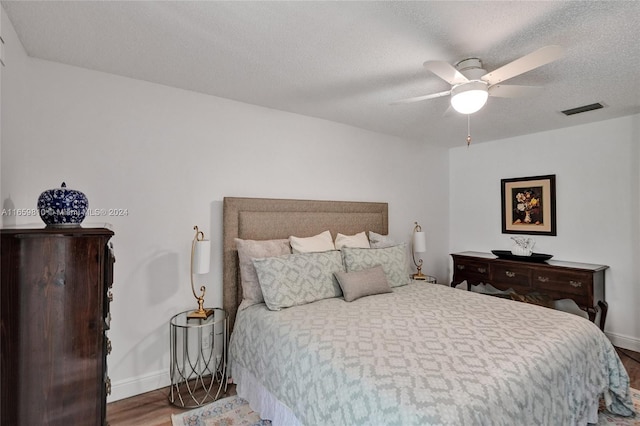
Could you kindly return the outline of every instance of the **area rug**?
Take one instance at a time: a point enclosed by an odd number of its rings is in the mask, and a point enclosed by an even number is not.
[[[258,414],[250,408],[248,403],[243,399],[237,396],[232,396],[217,401],[197,409],[192,410],[184,413],[172,415],[172,426],[271,426],[270,420],[261,420]],[[636,426],[640,425],[640,414],[633,418],[626,418],[614,415],[609,413],[604,410],[600,410],[597,426]],[[634,406],[637,413],[640,413],[640,391],[631,389]]]
[[[258,414],[251,409],[247,401],[237,396],[231,396],[214,402],[190,411],[178,414],[173,414],[171,418],[173,426],[270,426],[272,421],[266,420],[261,420]]]

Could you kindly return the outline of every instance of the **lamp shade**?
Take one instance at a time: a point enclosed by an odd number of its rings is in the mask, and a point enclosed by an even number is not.
[[[425,232],[421,231],[416,231],[413,235],[413,248],[414,252],[420,253],[422,252],[426,252],[426,237]]]
[[[192,262],[192,270],[194,274],[205,274],[209,272],[210,268],[210,255],[211,247],[210,240],[199,240],[194,243],[195,244]]]
[[[451,106],[457,111],[463,114],[471,114],[480,110],[486,103],[488,96],[487,83],[480,81],[472,81],[456,86],[451,90]]]

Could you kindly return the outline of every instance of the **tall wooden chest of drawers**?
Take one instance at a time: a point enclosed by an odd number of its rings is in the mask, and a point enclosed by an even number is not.
[[[0,423],[13,426],[56,425],[104,425],[106,421],[106,398],[110,385],[107,374],[106,357],[111,345],[106,335],[110,320],[109,308],[114,258],[108,243],[114,232],[106,228],[77,228],[0,229],[1,278],[0,287]]]
[[[479,252],[463,252],[451,254],[453,261],[453,278],[450,286],[454,286],[466,280],[469,285],[489,284],[501,290],[513,289],[517,293],[523,295],[534,293],[546,295],[552,300],[571,299],[583,310],[587,313],[591,321],[595,321],[596,315],[600,312],[599,327],[604,330],[608,306],[605,300],[605,271],[609,266],[601,265],[551,260],[544,262],[534,262],[500,259],[492,254]]]

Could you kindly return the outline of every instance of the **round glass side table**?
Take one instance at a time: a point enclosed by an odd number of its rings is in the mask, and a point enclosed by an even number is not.
[[[173,316],[170,321],[170,371],[171,385],[168,397],[170,402],[178,407],[195,408],[216,400],[227,391],[227,363],[228,315],[223,309],[213,307],[213,314],[205,319],[194,319],[188,318],[189,311],[185,311]]]

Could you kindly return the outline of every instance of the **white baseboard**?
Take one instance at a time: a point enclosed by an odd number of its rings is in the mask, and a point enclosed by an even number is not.
[[[608,332],[605,333],[613,345],[624,349],[631,350],[636,352],[640,352],[640,339]]]
[[[113,402],[122,399],[134,396],[161,388],[166,387],[170,385],[170,379],[168,370],[162,370],[156,372],[141,376],[130,378],[113,383],[111,388],[112,390],[111,395],[107,398],[107,402]]]

